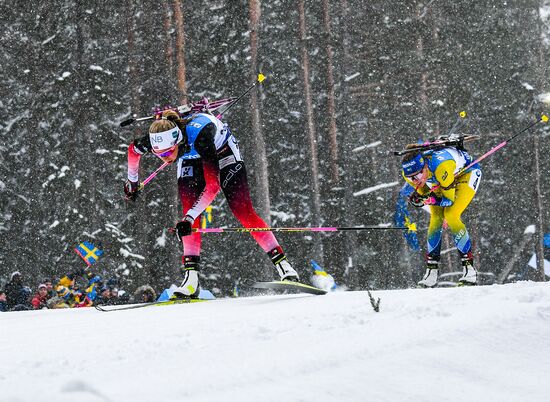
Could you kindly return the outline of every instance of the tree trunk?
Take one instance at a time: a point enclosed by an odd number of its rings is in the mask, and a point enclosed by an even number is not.
[[[256,200],[255,206],[261,215],[269,225],[271,221],[270,216],[269,183],[268,166],[264,136],[261,128],[260,115],[257,90],[251,92],[251,110],[252,132],[256,165],[255,170],[255,184],[254,188],[258,189],[254,195]],[[249,0],[249,23],[251,54],[250,69],[251,82],[255,82],[257,78],[258,68],[257,58],[259,38],[259,22],[261,14],[261,5],[259,0]]]
[[[329,222],[334,225],[342,221],[342,217],[346,212],[346,208],[344,204],[344,188],[339,186],[340,178],[338,155],[338,149],[336,115],[336,108],[334,76],[334,51],[332,43],[332,32],[329,0],[323,0],[322,6],[326,62],[325,64],[327,104],[326,116],[327,120],[327,136],[329,145],[330,187],[327,194],[331,201],[327,203],[323,212]],[[324,253],[331,256],[326,267],[336,279],[343,282],[345,274],[345,268],[349,263],[348,258],[345,257],[345,248],[346,236],[341,234],[333,237],[325,237],[323,247]]]
[[[137,61],[135,56],[136,50],[136,37],[135,14],[135,7],[134,0],[127,0],[127,30],[129,79],[131,98],[131,109],[133,113],[139,113],[141,108],[140,89]],[[145,283],[150,281],[154,284],[155,272],[152,268],[152,264],[148,264],[149,266],[147,270],[140,270],[135,279],[139,282]],[[146,245],[148,237],[146,232],[147,222],[143,222],[143,224],[135,227],[135,232],[134,236],[138,239],[136,243],[139,245]],[[135,219],[135,213],[137,206],[127,203],[126,208],[127,216],[129,220]],[[134,138],[139,138],[142,134],[140,124],[132,128]],[[146,254],[147,256],[150,254],[147,250]]]
[[[338,154],[337,131],[335,112],[334,76],[333,75],[333,54],[331,28],[331,22],[329,10],[329,0],[323,0],[323,22],[325,34],[326,47],[327,101],[327,116],[329,120],[328,128],[329,132],[330,152],[331,180],[334,186],[339,183]]]
[[[539,272],[539,279],[546,282],[546,276],[544,270],[544,230],[545,224],[544,219],[543,196],[541,190],[540,152],[539,137],[537,131],[540,132],[540,127],[533,133],[533,149],[534,153],[533,164],[533,171],[535,175],[535,207],[537,212],[536,239],[535,247],[537,262],[537,269]],[[542,17],[539,12],[544,4],[539,4],[539,0],[534,2],[539,14],[538,23],[539,30],[538,51],[537,63],[539,71],[539,83],[538,87],[542,88],[542,79],[544,72],[544,57],[543,48],[544,44],[542,40]]]
[[[164,29],[166,37],[165,52],[167,67],[168,75],[171,81],[174,73],[174,47],[173,47],[171,31],[172,27],[172,19],[173,13],[168,2],[162,2],[164,13]]]
[[[312,226],[319,226],[320,222],[321,209],[319,177],[319,168],[317,144],[316,131],[314,121],[311,90],[309,80],[309,60],[307,50],[307,43],[305,13],[304,0],[299,0],[298,4],[299,18],[299,36],[301,48],[301,59],[304,88],[304,99],[306,107],[307,129],[310,152],[310,167],[312,187]],[[323,258],[322,241],[317,241],[314,245],[314,252],[318,262],[323,266]]]
[[[544,271],[544,213],[541,189],[541,182],[540,178],[541,176],[540,165],[539,138],[536,132],[533,136],[533,143],[534,157],[533,162],[534,166],[533,169],[535,176],[535,206],[537,213],[537,224],[535,249],[537,258],[537,269],[539,272],[539,277],[540,281],[546,281],[546,277]]]
[[[88,16],[84,11],[85,7],[85,1],[79,0],[75,4],[76,9],[75,11],[77,23],[75,25],[77,44],[75,60],[75,71],[77,71],[80,78],[78,82],[79,87],[79,102],[81,107],[77,108],[75,124],[76,127],[85,127],[87,108],[83,106],[89,103],[88,99],[84,95],[89,86],[88,77],[89,68],[87,67],[85,58],[86,52],[87,37],[86,27],[90,26],[90,20]],[[78,170],[78,166],[94,166],[94,151],[95,153],[94,137],[97,133],[91,129],[83,131],[82,138],[85,142],[79,144],[80,139],[76,142],[76,137],[69,141],[70,146],[69,151],[71,153],[70,164],[71,170],[75,175]],[[97,187],[98,180],[96,174],[90,174],[82,190],[87,193],[88,205],[84,208],[88,209],[87,213],[88,227],[95,231],[101,224],[98,219],[96,208],[98,204],[97,195],[98,188]],[[77,195],[72,195],[76,203]],[[80,152],[83,145],[85,152]]]
[[[345,134],[342,140],[343,144],[344,173],[343,178],[345,206],[350,211],[355,211],[355,197],[353,196],[354,180],[356,173],[353,149],[356,145],[355,140],[355,128],[350,125],[351,117],[350,106],[353,102],[350,96],[349,85],[346,80],[342,80],[341,88],[343,100],[343,107],[341,111],[342,116],[340,128]],[[347,257],[346,270],[343,276],[345,283],[349,288],[353,288],[357,287],[359,280],[357,252],[357,232],[353,231],[343,233],[345,244],[344,250]],[[351,61],[351,56],[349,52],[351,42],[349,32],[347,27],[348,21],[349,8],[347,0],[341,0],[340,5],[341,20],[343,21],[341,28],[343,60],[342,64],[343,68],[342,75],[347,77],[350,73],[349,68]],[[344,224],[349,227],[356,225],[354,213],[344,213]]]
[[[135,58],[135,41],[134,8],[133,0],[127,0],[127,29],[128,51],[128,56],[129,76],[131,95],[131,108],[133,112],[139,111],[140,107],[139,88],[137,72],[137,64]],[[139,126],[135,127],[135,133],[138,137],[142,134]]]
[[[315,226],[319,224],[320,210],[320,198],[319,169],[316,130],[314,121],[311,91],[309,80],[309,59],[307,51],[307,42],[305,16],[304,0],[298,1],[299,13],[299,17],[301,52],[302,69],[304,88],[304,99],[306,107],[306,113],[308,137],[310,149],[310,165],[313,195],[313,215],[312,222]]]
[[[182,8],[182,0],[174,0],[174,17],[176,25],[176,45],[177,77],[177,81],[179,92],[179,96],[180,104],[187,104],[186,70],[184,55],[185,49],[185,37],[184,22]]]

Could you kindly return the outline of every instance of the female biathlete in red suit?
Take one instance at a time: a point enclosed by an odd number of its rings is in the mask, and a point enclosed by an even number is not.
[[[208,207],[221,189],[225,196],[232,212],[245,228],[257,227],[261,228],[268,227],[264,220],[258,216],[252,205],[245,167],[237,143],[228,126],[209,113],[196,113],[183,117],[173,110],[166,110],[149,127],[149,134],[131,143],[128,149],[128,178],[124,187],[127,197],[132,200],[136,199],[139,189],[139,163],[142,155],[151,152],[163,161],[170,163],[177,162],[178,187],[184,218],[176,226],[178,238],[182,241],[184,253],[183,262],[183,282],[174,294],[180,297],[196,297],[200,291],[198,274],[201,246],[201,234],[191,230],[199,227],[201,213]],[[268,255],[279,273],[281,280],[298,280],[298,274],[289,263],[273,232],[250,232],[256,241]]]

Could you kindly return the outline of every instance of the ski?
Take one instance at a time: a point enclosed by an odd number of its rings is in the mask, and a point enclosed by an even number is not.
[[[188,304],[193,303],[204,302],[209,301],[206,299],[173,299],[169,300],[144,303],[132,305],[114,306],[110,306],[106,308],[108,306],[95,305],[96,310],[104,312],[120,311],[125,310],[137,309],[147,307],[161,306],[179,304]]]
[[[422,143],[417,146],[411,148],[398,151],[393,151],[393,155],[400,156],[414,152],[421,152],[445,147],[449,146],[458,147],[463,147],[463,143],[479,139],[481,137],[478,135],[453,135],[446,137],[441,137],[435,140]]]
[[[325,290],[305,284],[299,282],[289,281],[272,281],[270,282],[257,282],[252,285],[253,288],[264,289],[290,291],[298,293],[306,293],[316,295],[323,295],[327,293]]]

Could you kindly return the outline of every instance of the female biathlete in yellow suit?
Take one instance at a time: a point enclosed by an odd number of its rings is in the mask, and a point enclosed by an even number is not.
[[[422,280],[418,282],[419,286],[426,287],[432,287],[437,284],[438,270],[440,256],[443,222],[446,221],[451,232],[456,246],[460,254],[463,268],[463,274],[459,281],[459,285],[475,285],[477,281],[477,272],[473,265],[471,240],[467,229],[461,218],[462,214],[475,196],[481,177],[481,171],[477,162],[456,178],[456,174],[471,163],[473,159],[464,149],[449,147],[437,150],[431,150],[420,153],[411,153],[404,156],[402,163],[402,173],[406,181],[415,188],[409,199],[410,203],[416,207],[430,205],[431,216],[428,231],[426,261],[426,271]]]

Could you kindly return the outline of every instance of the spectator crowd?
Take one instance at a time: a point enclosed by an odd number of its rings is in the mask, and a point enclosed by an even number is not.
[[[132,295],[125,291],[120,289],[118,280],[114,279],[106,280],[88,270],[81,269],[64,276],[58,281],[54,282],[49,278],[44,279],[37,285],[35,293],[28,285],[24,283],[22,275],[19,271],[12,272],[7,283],[0,282],[0,312],[28,310],[89,307],[96,305],[117,305],[122,304],[151,302],[157,300],[157,294],[151,286],[145,285],[138,287]]]

